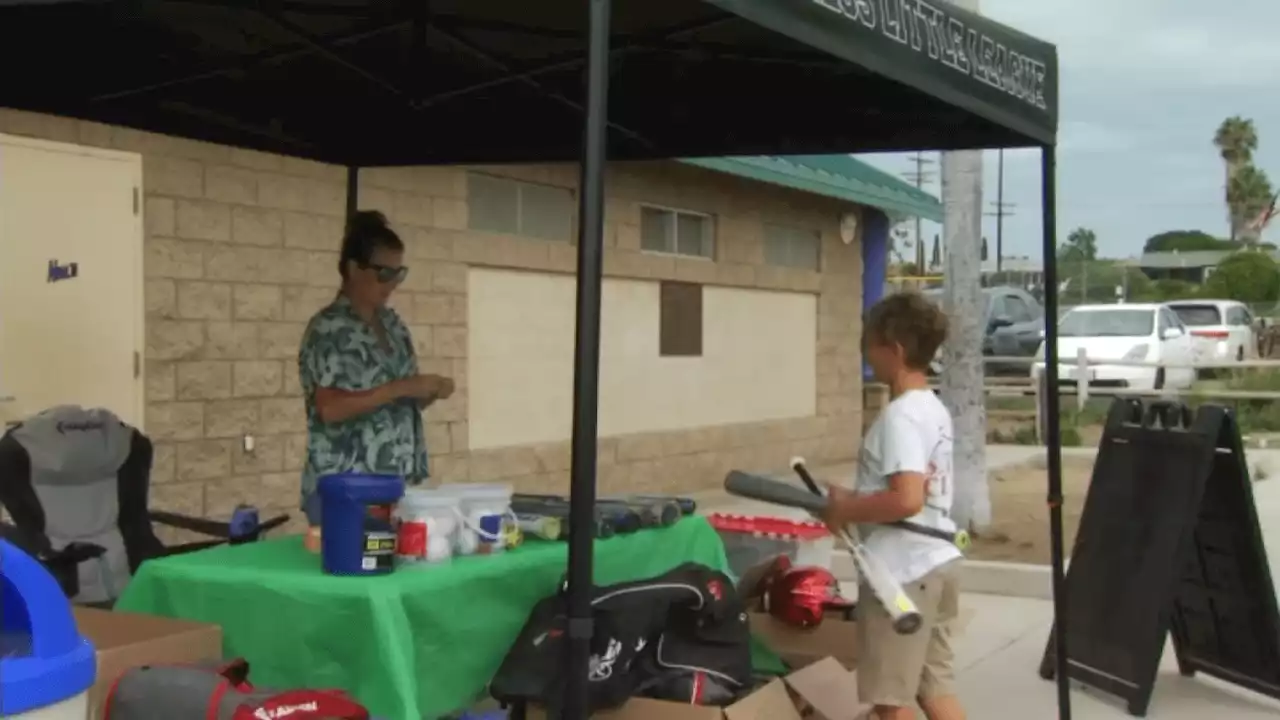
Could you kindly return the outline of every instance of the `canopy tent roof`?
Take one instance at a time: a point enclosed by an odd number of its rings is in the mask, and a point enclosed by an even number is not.
[[[5,74],[0,105],[76,117],[354,166],[575,160],[580,159],[586,20],[580,0],[12,0],[0,8],[0,67],[36,69]],[[1053,46],[939,1],[903,0],[890,4],[859,0],[616,0],[613,15],[609,157],[615,159],[840,153],[928,148],[946,149],[1053,144],[1057,122],[1057,60]]]

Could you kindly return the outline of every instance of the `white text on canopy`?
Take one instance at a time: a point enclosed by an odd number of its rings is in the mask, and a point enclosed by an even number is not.
[[[1041,110],[1047,109],[1044,88],[1047,71],[1045,63],[1008,47],[1002,42],[950,15],[936,4],[922,0],[811,0],[819,5],[858,23],[918,52],[925,53],[929,58]]]

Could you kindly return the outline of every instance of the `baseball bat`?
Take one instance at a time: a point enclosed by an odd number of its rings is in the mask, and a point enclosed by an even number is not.
[[[560,540],[564,533],[563,524],[560,518],[546,515],[517,514],[517,524],[523,534],[551,541]],[[601,536],[597,531],[597,537]]]
[[[846,547],[852,557],[862,579],[891,617],[895,631],[901,634],[911,634],[920,629],[922,617],[914,603],[885,566],[862,546],[847,528],[842,531],[833,531],[833,535]],[[732,470],[726,477],[725,488],[730,494],[817,513],[823,512],[827,505],[826,498],[781,481]]]
[[[608,518],[618,533],[632,533],[642,528],[655,526],[660,517],[643,514],[641,510],[622,502],[599,499],[596,503],[596,512]],[[538,512],[537,510],[525,509],[533,505],[541,504],[549,506],[568,508],[570,502],[561,496],[536,494],[516,494],[513,498],[512,505],[516,512]]]
[[[619,504],[636,512],[640,515],[644,527],[665,527],[675,524],[682,516],[679,506],[675,503],[668,500],[652,499],[645,499],[633,497],[608,497],[600,501],[607,505]]]
[[[517,498],[513,499],[511,509],[517,516],[550,517],[558,519],[561,524],[561,533],[559,539],[567,539],[569,512],[568,504],[564,502],[556,503],[526,500],[522,501]],[[605,539],[613,536],[619,531],[612,517],[597,509],[594,515],[594,534],[597,539]]]
[[[968,532],[961,530],[953,533],[907,521],[899,521],[884,524],[917,534],[942,540],[954,544],[961,550],[967,549],[970,543],[970,538]],[[794,456],[791,461],[791,466],[813,495],[826,496],[809,472],[803,458]]]
[[[675,503],[683,517],[697,513],[697,504],[695,500],[691,498],[675,496],[647,495],[634,495],[629,497],[642,501],[671,503]]]
[[[734,470],[726,476],[724,487],[731,494],[772,504],[801,509],[813,513],[821,513],[827,508],[827,502],[825,498],[785,482]]]

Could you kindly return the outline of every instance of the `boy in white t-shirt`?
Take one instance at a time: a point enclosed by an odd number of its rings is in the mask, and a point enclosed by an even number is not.
[[[877,380],[889,386],[891,398],[863,439],[854,491],[833,485],[824,519],[832,528],[858,523],[866,548],[884,562],[919,608],[925,623],[912,635],[897,635],[887,612],[864,587],[859,595],[857,644],[859,696],[874,707],[877,720],[914,720],[917,703],[930,720],[963,720],[965,715],[953,691],[952,627],[957,616],[959,591],[956,572],[961,555],[954,543],[886,524],[903,521],[947,534],[957,529],[950,517],[954,493],[952,470],[952,419],[947,409],[928,387],[927,368],[946,336],[948,322],[944,312],[917,293],[899,293],[883,299],[872,308],[864,324],[863,353]]]

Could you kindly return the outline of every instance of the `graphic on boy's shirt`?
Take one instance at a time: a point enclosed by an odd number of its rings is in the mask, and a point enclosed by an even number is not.
[[[930,460],[927,466],[925,475],[927,504],[945,515],[949,515],[951,509],[948,500],[950,492],[951,476],[951,470],[950,463],[945,462],[950,454],[947,450],[952,441],[951,436],[943,432],[930,453]],[[945,460],[943,464],[939,465],[938,458]]]

